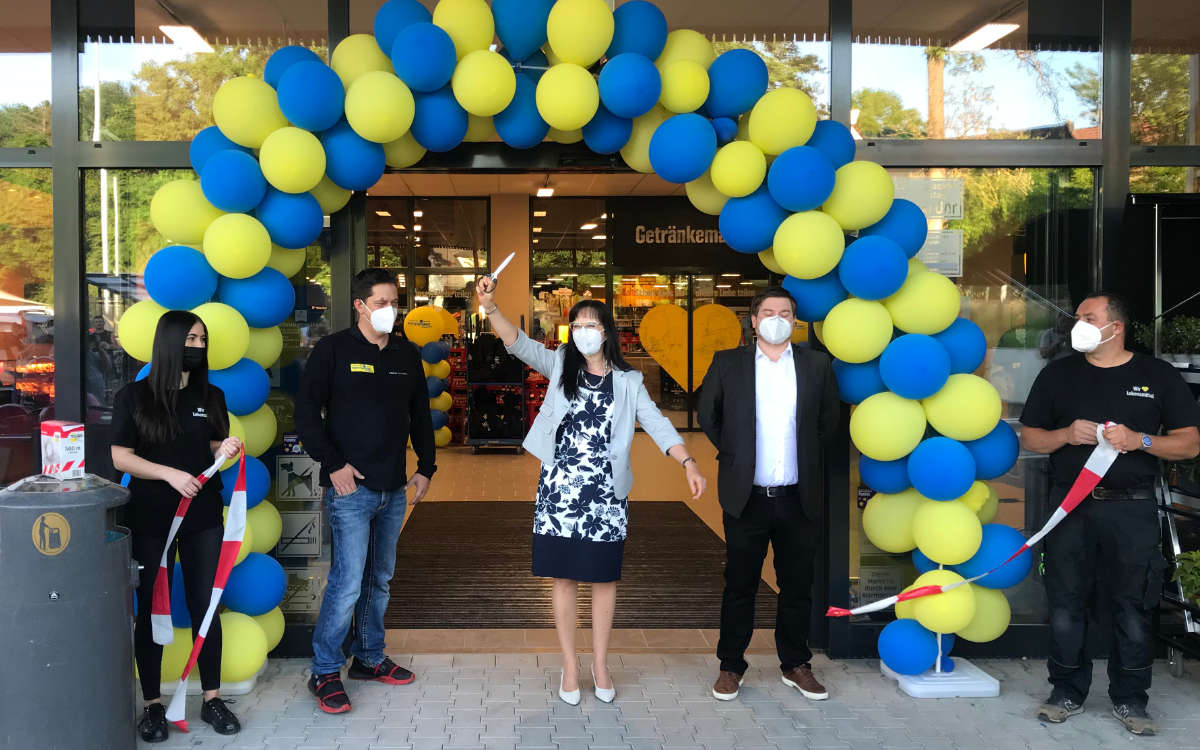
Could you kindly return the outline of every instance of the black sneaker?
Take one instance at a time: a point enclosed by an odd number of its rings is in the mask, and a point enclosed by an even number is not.
[[[1135,704],[1116,704],[1113,708],[1112,714],[1132,733],[1139,736],[1154,736],[1156,732],[1156,724],[1143,707]]]
[[[226,704],[234,702],[225,700],[218,696],[203,702],[201,710],[201,719],[212,726],[217,733],[223,735],[230,735],[238,733],[241,727],[238,719],[228,708]]]
[[[1052,723],[1063,723],[1070,717],[1084,712],[1083,706],[1071,698],[1052,694],[1046,702],[1040,706],[1036,713],[1038,719]]]
[[[160,703],[152,703],[145,706],[143,714],[137,725],[138,731],[142,740],[148,743],[155,743],[164,741],[168,739],[168,729],[164,706]]]
[[[351,704],[340,677],[340,672],[335,672],[322,675],[311,675],[308,684],[308,689],[317,699],[319,706],[324,712],[334,714],[348,712],[351,708]]]
[[[385,657],[381,663],[374,668],[364,665],[355,657],[352,661],[347,674],[349,678],[359,680],[370,680],[377,681],[392,685],[406,685],[412,683],[415,679],[415,675],[410,671],[397,665],[389,658]]]

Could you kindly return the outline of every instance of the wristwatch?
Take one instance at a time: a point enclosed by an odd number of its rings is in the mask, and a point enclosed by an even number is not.
[[[1147,434],[1143,433],[1141,436],[1141,444],[1143,450],[1149,450],[1153,445],[1151,437]]]

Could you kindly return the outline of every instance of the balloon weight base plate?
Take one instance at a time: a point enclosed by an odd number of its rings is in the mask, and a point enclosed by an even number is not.
[[[901,691],[914,698],[995,697],[999,695],[999,682],[981,669],[964,658],[953,658],[955,666],[954,671],[938,673],[932,670],[919,675],[901,675],[894,672],[881,662],[881,673],[885,676],[896,680]]]

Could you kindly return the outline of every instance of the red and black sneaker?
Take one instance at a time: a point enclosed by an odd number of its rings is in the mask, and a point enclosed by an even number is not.
[[[410,671],[396,664],[386,656],[380,664],[372,668],[365,665],[355,657],[352,661],[348,671],[347,676],[352,679],[377,681],[392,685],[404,685],[412,683],[415,679],[415,675]]]
[[[348,712],[351,708],[351,704],[340,677],[340,671],[322,675],[313,674],[308,681],[308,689],[317,699],[319,707],[325,712],[333,714]]]

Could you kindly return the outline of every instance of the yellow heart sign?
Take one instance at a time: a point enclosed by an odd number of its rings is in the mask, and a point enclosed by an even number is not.
[[[686,310],[674,304],[662,304],[653,308],[643,317],[639,327],[639,335],[643,349],[683,388],[687,389],[687,364],[688,318]],[[707,304],[696,309],[692,316],[695,329],[693,339],[693,386],[699,387],[716,351],[737,347],[741,339],[741,327],[737,314],[723,305]]]

